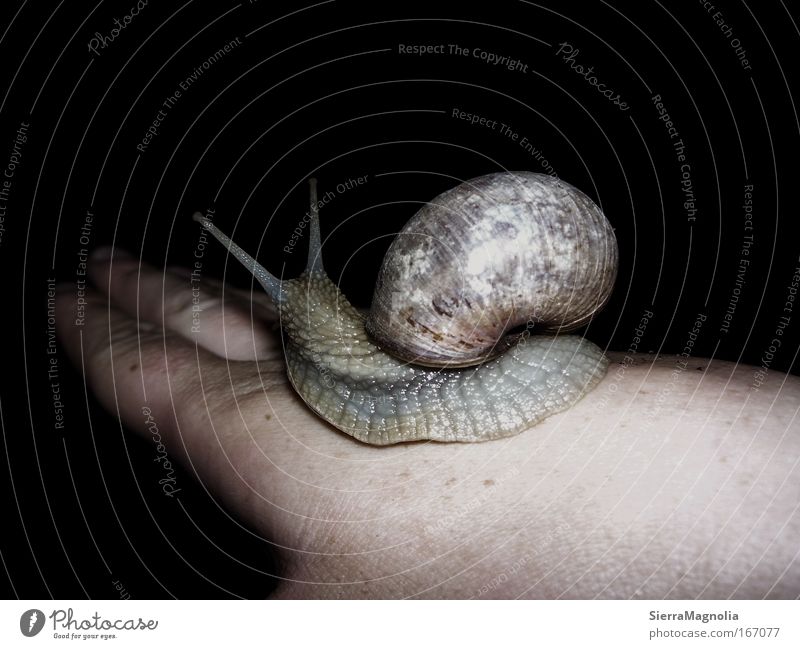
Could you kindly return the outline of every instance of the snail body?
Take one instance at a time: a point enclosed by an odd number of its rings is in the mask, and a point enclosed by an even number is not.
[[[251,271],[278,307],[286,340],[287,373],[293,387],[313,411],[337,428],[365,443],[382,445],[421,440],[472,442],[509,437],[572,405],[601,381],[609,363],[600,348],[578,336],[548,335],[582,326],[607,301],[616,274],[617,250],[612,228],[592,200],[563,181],[525,171],[484,176],[467,182],[431,201],[410,221],[390,247],[380,272],[370,316],[364,319],[326,275],[322,264],[315,182],[311,182],[310,248],[306,270],[295,279],[280,282],[199,213],[194,217]],[[524,323],[548,334],[512,333]]]

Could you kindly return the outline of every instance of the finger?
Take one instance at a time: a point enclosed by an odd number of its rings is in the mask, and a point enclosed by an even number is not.
[[[200,275],[182,277],[172,272],[157,269],[118,249],[103,248],[95,252],[90,260],[89,273],[96,286],[107,292],[113,304],[134,318],[160,325],[218,355],[233,360],[266,360],[280,355],[279,340],[261,319],[255,316],[256,310],[244,302],[241,292],[230,291],[216,282],[212,285]],[[265,311],[259,307],[258,312]]]
[[[238,411],[239,405],[263,398],[264,391],[286,384],[280,364],[231,362],[214,355],[176,335],[151,326],[143,330],[132,317],[110,305],[97,291],[89,290],[81,307],[82,326],[74,325],[78,312],[73,285],[59,291],[56,301],[57,332],[61,343],[74,363],[83,373],[89,388],[107,410],[118,416],[128,429],[137,432],[155,444],[156,462],[180,462],[214,493],[222,496],[226,504],[241,515],[248,515],[247,504],[252,497],[252,487],[239,476],[239,466],[253,455],[253,440]],[[181,488],[168,480],[155,487],[171,497]]]
[[[207,418],[211,416],[220,421],[226,421],[231,404],[263,390],[263,379],[256,364],[229,362],[205,351],[176,335],[151,326],[144,328],[138,326],[136,320],[108,303],[97,291],[88,290],[81,308],[81,326],[75,325],[78,306],[75,300],[73,287],[68,286],[58,292],[56,301],[57,331],[60,342],[73,362],[83,373],[91,389],[105,408],[119,416],[133,430],[146,434],[149,428],[147,410],[158,423],[161,434],[172,439],[181,423],[182,432],[193,439],[207,433]]]
[[[215,278],[203,277],[203,285],[211,292],[222,295],[227,299],[237,300],[248,309],[252,308],[253,313],[264,322],[273,324],[278,322],[278,311],[271,299],[267,296],[255,281],[250,289],[238,288]],[[169,265],[165,270],[185,282],[191,282],[192,276],[192,269],[183,266]]]

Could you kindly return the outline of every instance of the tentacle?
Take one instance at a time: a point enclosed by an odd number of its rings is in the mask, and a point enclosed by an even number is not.
[[[306,272],[312,273],[313,272],[324,274],[324,270],[321,249],[321,241],[317,195],[317,182],[316,178],[309,179],[310,195],[310,215],[309,232],[310,236]]]
[[[279,279],[270,273],[254,259],[217,228],[203,214],[196,212],[192,217],[206,229],[221,243],[228,249],[230,253],[244,265],[255,277],[276,305],[285,301],[285,296]]]

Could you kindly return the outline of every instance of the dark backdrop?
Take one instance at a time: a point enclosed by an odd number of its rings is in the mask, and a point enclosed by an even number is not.
[[[422,203],[461,180],[505,168],[554,173],[594,197],[617,230],[621,269],[613,299],[586,335],[609,349],[628,349],[644,313],[652,311],[638,351],[681,353],[698,318],[703,319],[692,353],[796,373],[800,314],[785,310],[800,252],[796,236],[798,38],[797,3],[668,1],[564,3],[503,0],[470,7],[460,2],[355,3],[339,0],[308,5],[285,2],[146,3],[135,16],[135,0],[88,5],[8,2],[2,5],[0,165],[12,175],[0,205],[5,298],[2,412],[2,557],[7,596],[115,598],[116,579],[132,597],[257,597],[269,592],[275,567],[268,544],[226,513],[185,474],[180,505],[161,494],[151,443],[126,435],[85,390],[62,350],[57,352],[66,427],[56,430],[50,389],[46,292],[49,278],[75,283],[80,249],[114,243],[156,265],[191,264],[199,233],[191,212],[214,207],[218,226],[231,233],[272,272],[292,276],[302,269],[305,238],[290,253],[283,251],[307,206],[306,181],[311,175],[336,196],[321,213],[326,267],[354,303],[368,306],[374,276],[392,236]],[[204,257],[204,274],[249,287],[248,274],[215,246]],[[454,109],[498,122],[494,129],[453,116]],[[768,351],[783,321],[782,345],[771,358]],[[420,55],[399,51],[413,45],[439,46]],[[340,192],[337,185],[363,175],[367,181]],[[749,185],[752,210],[744,208]],[[508,57],[496,66],[487,57]]]

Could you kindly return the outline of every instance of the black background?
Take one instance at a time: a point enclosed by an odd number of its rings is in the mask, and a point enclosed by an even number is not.
[[[392,236],[424,201],[465,179],[506,168],[545,172],[543,164],[506,135],[453,117],[454,108],[503,122],[541,151],[559,177],[579,187],[599,203],[617,231],[621,270],[611,302],[585,333],[607,349],[628,349],[644,310],[654,311],[638,351],[680,353],[698,314],[707,316],[693,354],[760,366],[775,333],[800,252],[796,230],[798,45],[797,2],[722,2],[710,12],[702,2],[576,3],[497,1],[469,7],[460,2],[392,3],[149,3],[98,56],[87,49],[94,32],[108,33],[136,2],[125,0],[96,6],[3,3],[0,165],[7,164],[21,122],[31,123],[11,187],[0,250],[3,267],[3,349],[2,556],[6,597],[116,598],[115,579],[134,597],[260,597],[270,592],[277,569],[270,545],[224,511],[190,476],[181,473],[181,501],[163,497],[151,443],[128,434],[84,392],[83,382],[62,351],[58,355],[67,427],[55,430],[48,375],[46,293],[48,278],[74,283],[85,213],[95,214],[90,247],[113,243],[157,266],[191,264],[200,233],[190,214],[214,206],[217,223],[273,272],[290,277],[302,270],[305,239],[289,254],[282,251],[307,207],[307,178],[337,195],[321,213],[326,268],[355,304],[369,305],[373,278]],[[526,73],[489,65],[476,56],[400,54],[399,44],[451,44],[515,58],[528,65]],[[686,220],[680,163],[652,99],[659,93],[684,143],[697,210],[694,221]],[[144,154],[136,150],[163,103],[213,53],[238,36],[240,43],[202,74],[170,109]],[[248,274],[215,245],[204,256],[204,274],[249,287]],[[579,51],[573,62],[588,67],[630,107],[622,112],[556,54],[564,41]],[[769,371],[797,373],[800,313],[794,314]],[[753,231],[746,232],[742,205],[745,184],[753,184]],[[745,234],[754,235],[742,284],[736,285]],[[720,328],[736,288],[741,289],[728,332]],[[339,193],[336,185],[365,174],[367,183]],[[744,69],[730,42],[737,38],[752,69]],[[733,29],[729,37],[717,23],[720,18]]]

